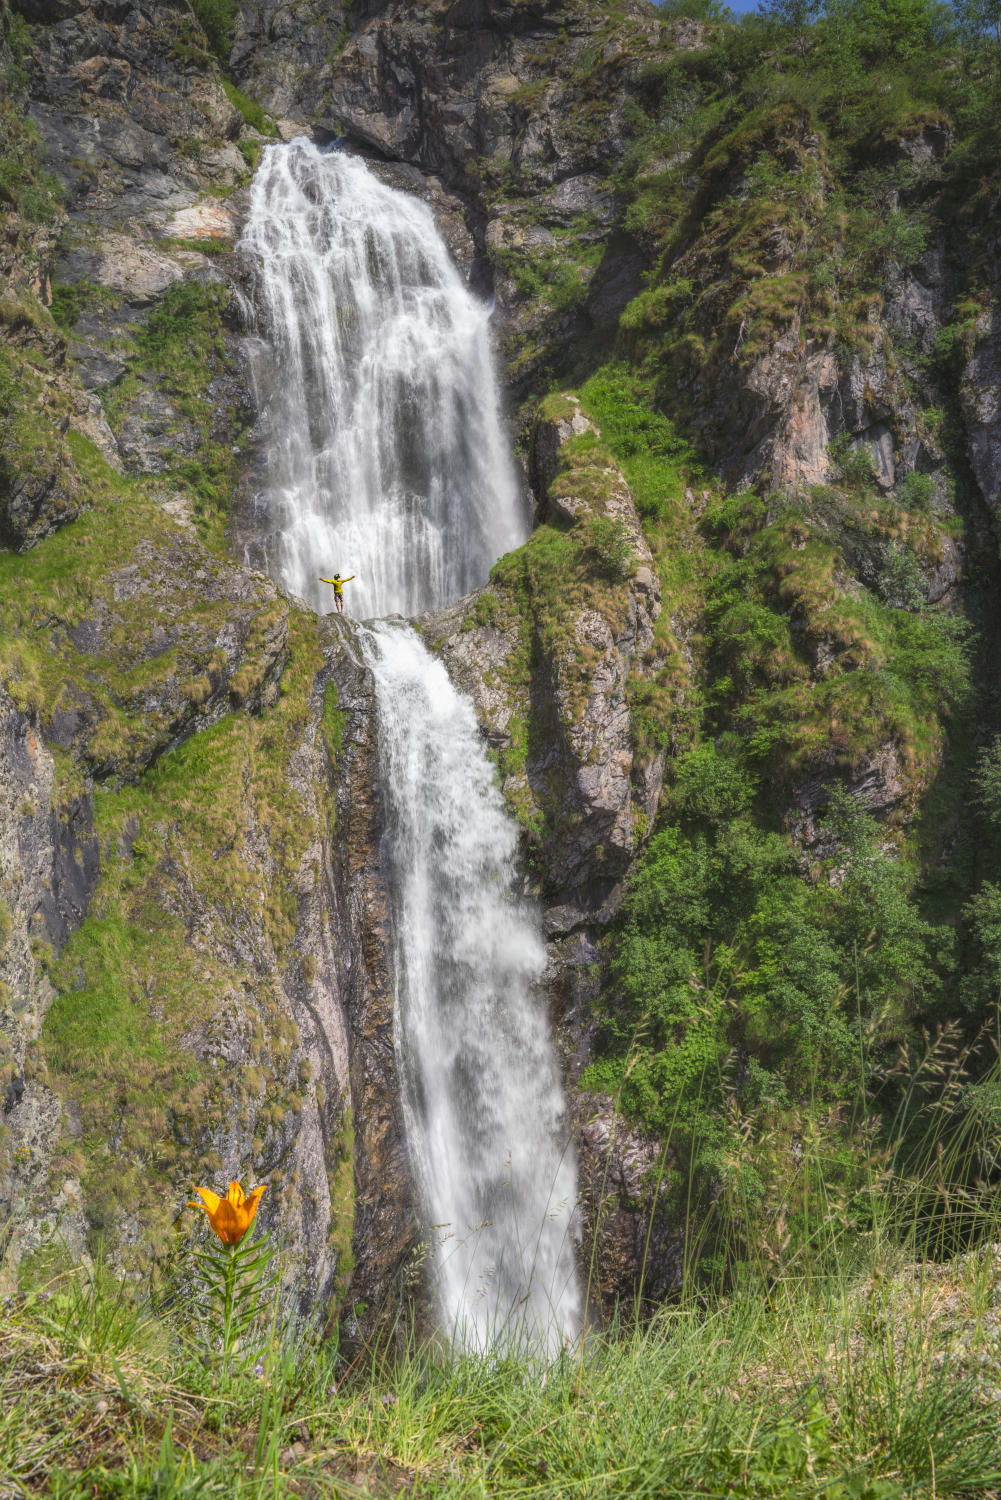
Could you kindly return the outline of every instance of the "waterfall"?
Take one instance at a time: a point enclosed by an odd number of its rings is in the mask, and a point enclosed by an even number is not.
[[[496,557],[525,540],[528,527],[505,438],[485,308],[466,291],[425,204],[382,185],[358,159],[299,141],[264,151],[242,246],[257,253],[261,266],[266,335],[255,376],[268,436],[274,538],[270,564],[282,583],[324,610],[333,602],[315,575],[356,574],[346,593],[347,609],[362,618],[442,607],[484,581]],[[392,859],[395,1042],[407,1138],[430,1246],[439,1323],[455,1342],[482,1348],[501,1337],[524,1338],[551,1348],[581,1326],[575,1267],[576,1168],[571,1150],[560,1148],[564,1100],[544,1003],[532,993],[546,960],[536,916],[515,894],[515,828],[506,813],[472,706],[403,621],[370,624],[357,634],[375,682]]]
[[[406,1128],[422,1203],[433,1232],[434,1279],[439,1316],[454,1342],[480,1347],[504,1337],[531,1338],[552,1348],[580,1328],[574,1252],[576,1173],[572,1154],[560,1150],[562,1091],[545,1008],[531,993],[546,960],[534,915],[514,894],[516,834],[496,782],[471,702],[453,686],[441,662],[431,657],[411,628],[389,622],[365,632],[361,641],[378,690],[380,755],[387,794],[393,870],[393,935],[397,1017],[396,1040]]]
[[[506,439],[489,337],[489,309],[466,289],[425,203],[383,185],[360,159],[301,140],[265,149],[253,184],[249,218],[239,247],[256,255],[262,270],[263,333],[253,370],[269,439],[270,569],[281,582],[322,611],[332,608],[332,592],[317,576],[355,575],[344,594],[347,611],[362,619],[397,612],[409,616],[452,601],[484,582],[496,558],[525,540],[527,516]]]

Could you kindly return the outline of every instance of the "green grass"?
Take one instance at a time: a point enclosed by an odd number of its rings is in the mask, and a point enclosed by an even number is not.
[[[71,285],[54,282],[52,290],[51,314],[57,325],[66,332],[70,332],[84,312],[92,308],[105,306],[118,307],[122,301],[121,296],[84,279]]]
[[[229,80],[225,78],[221,80],[228,99],[238,109],[246,123],[250,125],[265,137],[279,138],[279,133],[275,124],[271,117],[266,115],[261,105],[238,90]],[[247,162],[253,168],[254,162]]]
[[[599,426],[604,440],[627,478],[640,516],[646,521],[666,520],[672,502],[680,499],[697,458],[690,443],[678,434],[670,420],[653,409],[650,390],[645,388],[621,365],[610,365],[597,372],[581,387],[580,396],[583,408]]]
[[[780,1253],[751,1263],[744,1283],[729,1294],[684,1294],[643,1323],[612,1321],[548,1359],[524,1345],[471,1356],[419,1341],[405,1324],[350,1357],[318,1332],[292,1326],[265,1306],[263,1323],[224,1370],[201,1324],[191,1288],[196,1262],[186,1263],[175,1286],[152,1301],[140,1285],[117,1285],[99,1259],[92,1276],[55,1257],[35,1265],[50,1276],[0,1310],[0,1469],[17,1494],[169,1500],[216,1494],[251,1500],[306,1494],[319,1497],[411,1495],[465,1500],[490,1496],[569,1500],[630,1496],[680,1500],[696,1495],[763,1500],[903,1500],[907,1497],[989,1497],[1001,1484],[995,1391],[1001,1379],[998,1297],[1001,1268],[993,1203],[977,1223],[983,1242],[947,1261],[930,1261],[916,1215],[902,1237],[883,1227],[859,1238],[835,1231],[841,1252],[837,1270],[810,1276],[781,1259],[782,1223],[772,1238]]]
[[[721,1165],[714,1219],[692,1220],[678,1293],[644,1318],[593,1315],[585,1334],[548,1357],[515,1338],[487,1354],[467,1354],[416,1336],[405,1311],[363,1347],[339,1345],[336,1326],[295,1325],[275,1298],[252,1306],[246,1337],[225,1367],[203,1309],[199,1254],[208,1227],[197,1213],[168,1279],[114,1279],[96,1246],[93,1266],[73,1266],[56,1244],[22,1261],[20,1291],[0,1304],[0,1470],[14,1494],[171,1500],[214,1494],[242,1497],[396,1495],[403,1485],[416,1497],[538,1496],[546,1500],[707,1495],[755,1500],[877,1500],[991,1496],[1001,1484],[996,1394],[1001,1378],[1001,1197],[983,1168],[998,1157],[1001,1110],[980,1096],[997,1086],[997,1069],[970,1094],[971,1054],[945,1036],[899,1061],[901,1104],[882,1144],[865,1109],[857,1111],[860,1170],[850,1192],[820,1115],[803,1114],[797,1156],[766,1134],[747,1130],[735,1158]],[[771,1151],[787,1164],[778,1196],[762,1203],[754,1175]],[[336,1144],[343,1164],[351,1158],[351,1118]],[[296,1273],[282,1257],[286,1292]],[[716,1272],[702,1274],[711,1248]]]

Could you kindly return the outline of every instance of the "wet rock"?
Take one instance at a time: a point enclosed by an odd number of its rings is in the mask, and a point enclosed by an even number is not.
[[[420,198],[430,208],[436,224],[456,263],[467,278],[482,277],[475,238],[469,227],[474,211],[468,199],[447,190],[439,177],[424,173],[410,164],[369,160],[369,170],[388,186]]]
[[[993,307],[988,307],[976,320],[973,346],[965,365],[960,386],[960,396],[967,433],[968,454],[978,484],[986,502],[997,512],[1001,507],[1001,323]]]
[[[350,1301],[357,1309],[347,1337],[354,1344],[412,1290],[405,1276],[420,1239],[413,1194],[412,1170],[404,1130],[394,1042],[394,999],[390,938],[390,896],[385,844],[385,806],[378,765],[374,684],[352,639],[353,625],[330,614],[319,621],[318,633],[326,661],[325,678],[336,685],[338,710],[342,715],[341,750],[336,759],[337,838],[331,849],[335,911],[343,941],[338,981],[350,1048],[350,1100],[354,1123],[354,1268]]]

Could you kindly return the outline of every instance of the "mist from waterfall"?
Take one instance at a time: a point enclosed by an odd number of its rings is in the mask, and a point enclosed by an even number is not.
[[[318,576],[355,575],[344,594],[347,612],[361,619],[397,612],[409,616],[454,600],[484,582],[495,559],[526,539],[527,514],[506,439],[489,335],[489,308],[467,290],[425,203],[382,184],[361,159],[300,140],[266,148],[253,182],[250,212],[239,247],[257,256],[261,269],[262,334],[253,374],[269,440],[270,535],[267,544],[269,569],[284,585],[322,611],[332,608],[332,592]]]
[[[533,991],[546,961],[537,915],[516,893],[516,828],[507,814],[474,709],[408,625],[371,619],[444,607],[483,582],[497,557],[526,539],[528,527],[506,441],[485,308],[466,290],[425,204],[381,184],[362,161],[299,141],[264,151],[242,247],[256,252],[262,267],[264,314],[256,380],[269,441],[274,536],[269,566],[282,583],[324,610],[333,600],[316,575],[356,574],[345,594],[348,612],[370,621],[355,634],[374,678],[391,863],[394,1036],[406,1134],[423,1217],[438,1324],[456,1344],[476,1347],[524,1337],[550,1350],[580,1330],[580,1301],[575,1268],[576,1172],[545,999]]]
[[[564,1103],[546,1006],[532,993],[547,960],[535,913],[515,894],[516,827],[506,813],[471,701],[454,687],[445,669],[407,625],[388,622],[362,634],[362,645],[378,691],[380,760],[387,794],[393,869],[393,950],[398,1018],[396,1044],[408,1141],[428,1224],[436,1300],[442,1325],[454,1341],[467,1347],[527,1338],[553,1348],[580,1330],[580,1310],[575,1268],[576,1171],[572,1152],[565,1149]]]

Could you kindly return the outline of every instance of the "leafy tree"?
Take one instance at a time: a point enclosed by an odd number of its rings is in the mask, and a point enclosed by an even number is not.
[[[821,8],[820,0],[768,0],[767,4],[762,3],[759,7],[760,14],[767,19],[793,31],[801,55],[806,56],[805,31],[817,17]]]
[[[871,1015],[881,1006],[893,1009],[902,1002],[922,997],[934,987],[937,976],[931,961],[931,944],[944,936],[923,920],[908,897],[908,873],[898,860],[892,859],[882,847],[879,825],[840,783],[830,789],[825,823],[834,835],[843,865],[843,879],[827,894],[828,929],[842,951],[847,977],[857,977],[864,1014]]]
[[[780,24],[792,28],[799,36],[813,22],[820,13],[821,7],[819,0],[770,0],[769,4],[759,4],[759,13],[776,21]]]
[[[939,46],[947,39],[955,24],[953,8],[939,0],[849,0],[848,9],[856,27],[862,50],[873,60],[883,61],[890,55],[899,63],[919,56],[929,48]]]
[[[721,0],[663,0],[661,7],[662,14],[669,19],[688,18],[708,22],[733,22],[736,18],[732,10]]]
[[[985,882],[963,911],[968,949],[969,972],[963,976],[960,986],[960,1001],[969,1013],[980,1016],[1001,1007],[1001,889],[993,882]]]
[[[831,78],[839,115],[843,117],[847,99],[863,85],[864,73],[860,54],[861,46],[861,34],[854,0],[825,0],[823,8],[823,22],[821,30],[822,60]]]
[[[972,778],[978,807],[995,836],[1001,833],[1001,737],[996,737],[989,746],[980,748]]]

